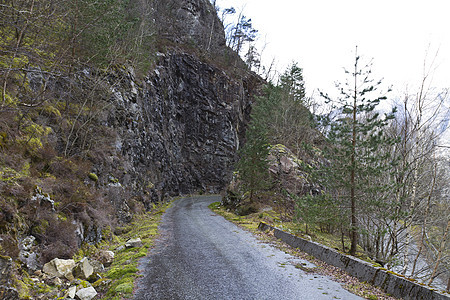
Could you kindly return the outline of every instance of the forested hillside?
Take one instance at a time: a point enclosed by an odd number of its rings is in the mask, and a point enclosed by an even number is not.
[[[63,0],[37,1],[7,0],[0,3],[0,239],[1,268],[0,296],[12,299],[45,297],[41,295],[64,296],[66,277],[53,282],[52,276],[41,272],[44,265],[55,258],[81,260],[83,253],[91,259],[100,259],[108,244],[121,243],[121,238],[130,234],[123,226],[131,229],[144,212],[159,212],[159,205],[178,195],[199,192],[218,192],[230,181],[238,147],[242,143],[249,116],[251,100],[262,82],[226,44],[223,26],[209,1],[181,1]],[[109,284],[102,284],[96,292],[111,290],[108,297],[124,295],[132,291],[132,278],[136,277],[137,258],[143,255],[151,240],[147,238],[144,249],[128,260],[117,259],[118,269],[132,270],[127,276],[118,275],[115,269],[108,270]],[[129,249],[119,255],[132,253]],[[92,283],[100,278],[89,278]],[[150,237],[157,234],[151,229]]]

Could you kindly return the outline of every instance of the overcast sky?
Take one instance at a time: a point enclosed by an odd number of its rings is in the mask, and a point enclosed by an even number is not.
[[[356,44],[360,55],[367,59],[373,58],[373,70],[377,79],[384,78],[384,83],[393,84],[397,90],[404,90],[406,83],[411,87],[419,81],[422,75],[424,58],[430,64],[439,50],[435,65],[437,69],[434,74],[434,86],[450,87],[450,0],[379,0],[375,1],[357,0],[217,0],[217,4],[222,8],[233,6],[237,11],[244,10],[244,15],[252,19],[254,27],[260,31],[259,42],[267,41],[267,45],[263,53],[263,59],[267,64],[274,56],[278,63],[278,69],[282,70],[292,61],[297,61],[303,69],[308,92],[310,93],[315,89],[327,90],[334,88],[334,82],[343,79],[343,67],[351,67]]]

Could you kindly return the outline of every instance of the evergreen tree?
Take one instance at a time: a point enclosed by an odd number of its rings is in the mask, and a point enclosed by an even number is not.
[[[294,102],[302,103],[305,104],[306,102],[305,83],[303,77],[303,68],[299,67],[297,63],[293,63],[280,77],[280,85],[287,94],[289,98],[290,96]]]
[[[271,90],[271,97],[277,102],[271,114],[271,131],[270,133],[274,143],[278,144],[283,144],[292,150],[298,157],[303,156],[304,148],[304,144],[312,144],[313,140],[316,135],[313,122],[313,117],[309,109],[311,106],[311,101],[306,97],[305,88],[305,83],[303,77],[303,70],[299,67],[297,63],[292,63],[280,77],[278,85]]]
[[[237,168],[239,173],[239,177],[242,182],[244,190],[249,193],[250,203],[254,200],[255,193],[268,187],[269,179],[267,157],[269,153],[266,131],[264,127],[258,122],[252,122],[247,130],[246,136],[247,140],[241,151],[241,158],[238,163]]]
[[[325,190],[324,196],[331,195],[342,210],[346,211],[350,219],[348,230],[349,230],[351,243],[350,254],[355,255],[358,242],[358,233],[359,229],[358,218],[359,209],[370,210],[370,206],[381,204],[378,192],[390,188],[391,183],[377,179],[387,175],[392,163],[389,153],[382,153],[381,146],[393,143],[392,139],[387,138],[383,131],[389,120],[393,118],[393,112],[382,117],[375,110],[380,101],[387,98],[377,91],[381,81],[375,82],[370,78],[371,71],[370,65],[360,68],[360,57],[356,55],[353,72],[345,71],[351,78],[344,84],[338,84],[340,95],[338,102],[334,102],[334,115],[337,111],[337,118],[333,120],[326,119],[327,130],[325,134],[327,139],[327,145],[324,150],[324,155],[329,163],[321,168],[318,173],[319,180]],[[329,95],[322,94],[329,102],[333,102]]]
[[[270,186],[270,177],[268,171],[268,164],[267,159],[269,152],[269,146],[268,133],[270,114],[276,103],[270,93],[274,86],[269,84],[266,88],[266,96],[258,97],[257,102],[253,108],[249,125],[246,132],[246,142],[240,152],[240,159],[237,165],[237,170],[245,192],[249,192],[250,201],[254,201],[254,196],[257,191],[264,190]]]

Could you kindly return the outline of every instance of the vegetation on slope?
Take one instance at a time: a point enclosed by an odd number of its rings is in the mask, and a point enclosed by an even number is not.
[[[425,90],[423,85],[416,95],[407,95],[397,114],[384,114],[376,109],[381,100],[387,99],[385,94],[377,90],[380,83],[372,80],[370,66],[359,69],[360,57],[356,56],[354,70],[347,72],[347,82],[339,86],[339,96],[333,97],[321,94],[331,109],[327,114],[315,115],[310,112],[317,108],[304,94],[304,84],[300,68],[294,65],[284,73],[277,85],[268,84],[263,96],[256,99],[247,133],[247,143],[242,147],[240,160],[236,167],[236,173],[223,202],[230,209],[240,214],[255,213],[259,204],[285,208],[283,219],[298,222],[307,234],[329,233],[341,240],[341,249],[354,255],[359,246],[369,257],[398,272],[430,284],[439,276],[446,282],[448,278],[448,233],[450,229],[448,219],[449,205],[443,203],[448,196],[448,168],[446,160],[438,156],[437,140],[439,136],[439,107],[447,97],[447,90],[434,93]],[[273,151],[279,145],[287,149],[284,154],[274,156]],[[433,113],[430,119],[424,120],[425,111]],[[348,237],[352,242],[349,248],[345,244]]]

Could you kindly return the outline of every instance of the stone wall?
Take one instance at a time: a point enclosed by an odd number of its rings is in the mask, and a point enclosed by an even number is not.
[[[315,242],[309,241],[285,232],[261,222],[259,226],[259,230],[266,231],[268,230],[273,231],[275,237],[280,239],[287,244],[311,255],[329,264],[339,268],[362,281],[368,282],[383,289],[387,293],[396,297],[408,300],[426,299],[445,300],[450,299],[448,295],[436,291],[429,287],[417,283],[407,278],[389,271],[383,268],[376,267],[366,262],[352,256],[342,254],[335,250]]]

